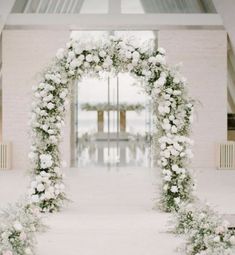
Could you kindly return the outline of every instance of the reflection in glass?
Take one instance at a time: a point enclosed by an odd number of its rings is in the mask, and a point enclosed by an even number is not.
[[[136,81],[127,74],[119,74],[119,87],[117,87],[117,78],[111,78],[107,80],[84,79],[79,85],[78,94],[78,115],[77,138],[77,166],[102,165],[137,166],[148,166],[152,163],[150,162],[151,134],[151,109],[149,100],[140,88],[140,84],[136,84]]]

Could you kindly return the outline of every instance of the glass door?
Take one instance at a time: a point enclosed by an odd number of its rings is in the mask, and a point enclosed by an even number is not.
[[[77,98],[73,108],[75,109],[73,114],[74,118],[73,122],[76,130],[76,144],[74,149],[75,153],[74,158],[74,166],[93,166],[97,165],[104,166],[117,166],[121,167],[132,166],[151,166],[151,144],[152,130],[151,107],[150,100],[141,89],[141,86],[128,74],[119,74],[118,77],[107,77],[103,80],[91,79],[85,79],[79,83],[75,98]]]

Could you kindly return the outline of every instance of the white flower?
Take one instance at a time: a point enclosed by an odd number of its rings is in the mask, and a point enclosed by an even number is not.
[[[178,131],[175,125],[174,124],[171,128],[172,133],[177,133]]]
[[[68,91],[67,93],[67,90],[62,91],[59,95],[59,96],[61,99],[65,99],[67,95]]]
[[[56,143],[57,141],[57,139],[55,135],[53,135],[49,137],[49,139],[52,143]]]
[[[163,190],[166,191],[167,191],[169,187],[168,184],[166,184],[163,186]]]
[[[155,57],[157,63],[162,64],[166,64],[166,62],[165,57],[159,54]]]
[[[76,59],[75,58],[72,62],[71,60],[70,67],[71,69],[75,69],[77,67],[81,66],[82,62],[80,60]]]
[[[174,77],[173,82],[177,84],[181,81],[180,80],[178,77]]]
[[[125,57],[128,59],[132,58],[132,53],[130,51],[126,51],[125,53]]]
[[[229,240],[232,245],[235,245],[235,236],[233,236],[235,235],[231,236]]]
[[[28,236],[24,233],[26,232],[21,232],[19,238],[20,236],[20,240],[25,241],[27,237]]]
[[[92,63],[93,58],[91,54],[88,54],[85,59],[86,59],[86,61],[90,63],[91,61]]]
[[[180,197],[176,197],[175,199],[174,197],[174,202],[178,205],[180,202]]]
[[[103,50],[102,49],[99,53],[99,56],[103,58],[104,57],[106,56],[106,52]]]
[[[49,94],[49,95],[43,98],[44,103],[45,102],[48,102],[52,100],[53,99],[53,95],[51,94]]]
[[[83,51],[79,45],[77,46],[76,46],[74,50],[77,55],[80,55],[82,52]]]
[[[54,104],[50,102],[50,103],[47,104],[47,108],[50,110],[52,110],[55,106],[55,104]]]
[[[166,78],[165,77],[161,77],[161,75],[157,81],[155,81],[155,85],[158,86],[162,87],[166,82]]]
[[[14,229],[17,231],[21,231],[23,228],[22,224],[18,221],[15,221],[13,225]]]
[[[45,190],[45,186],[41,183],[39,183],[37,187],[37,189],[40,193],[41,192]]]
[[[68,54],[68,58],[70,59],[74,59],[75,57],[75,53],[73,51],[69,51]]]
[[[177,193],[178,191],[178,187],[176,186],[172,186],[170,190],[172,191],[170,192]]]
[[[172,170],[174,171],[178,171],[179,168],[178,165],[174,165],[176,164],[172,165]]]
[[[156,57],[152,56],[150,58],[149,56],[148,62],[151,63],[155,64],[157,62]]]
[[[213,241],[216,242],[220,242],[220,236],[215,236],[217,237],[214,237]]]
[[[52,156],[48,154],[41,154],[40,157],[40,165],[42,169],[45,169],[51,167],[53,163]]]
[[[39,196],[36,194],[31,196],[31,201],[34,203],[38,203],[39,201]]]
[[[159,53],[165,55],[166,53],[165,49],[160,47],[156,50],[159,52]]]
[[[133,59],[138,60],[139,60],[140,56],[139,52],[135,51],[132,53],[132,55]]]
[[[61,60],[62,59],[64,58],[64,54],[65,50],[62,48],[58,49],[58,50],[56,54],[57,59]]]
[[[170,181],[171,180],[171,176],[170,175],[166,175],[165,177],[164,175],[164,180],[166,181]]]
[[[93,61],[96,63],[98,63],[100,60],[98,56],[96,55],[94,56],[93,57]]]

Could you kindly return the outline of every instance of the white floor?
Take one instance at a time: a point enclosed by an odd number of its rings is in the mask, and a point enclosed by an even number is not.
[[[68,188],[68,195],[73,201],[60,213],[52,215],[44,221],[51,227],[47,232],[38,236],[38,255],[56,254],[57,255],[76,255],[80,254],[85,255],[133,255],[172,255],[178,253],[174,250],[180,245],[181,240],[167,232],[169,215],[165,214],[153,209],[154,204],[157,197],[157,181],[159,178],[153,170],[141,168],[122,168],[118,169],[91,168],[87,169],[66,169]],[[235,171],[218,171],[211,169],[202,169],[197,171],[198,186],[197,187],[197,194],[202,200],[206,200],[222,213],[235,214],[235,203],[233,202],[235,195]],[[8,171],[0,172],[0,206],[4,205],[8,202],[12,202],[25,192],[28,181],[28,177],[19,170]]]

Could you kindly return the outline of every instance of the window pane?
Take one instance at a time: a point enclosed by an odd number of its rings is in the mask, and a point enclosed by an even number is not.
[[[216,13],[216,10],[212,1],[213,0],[122,0],[122,13]]]
[[[108,0],[85,0],[83,4],[81,9],[81,13],[108,13]]]

